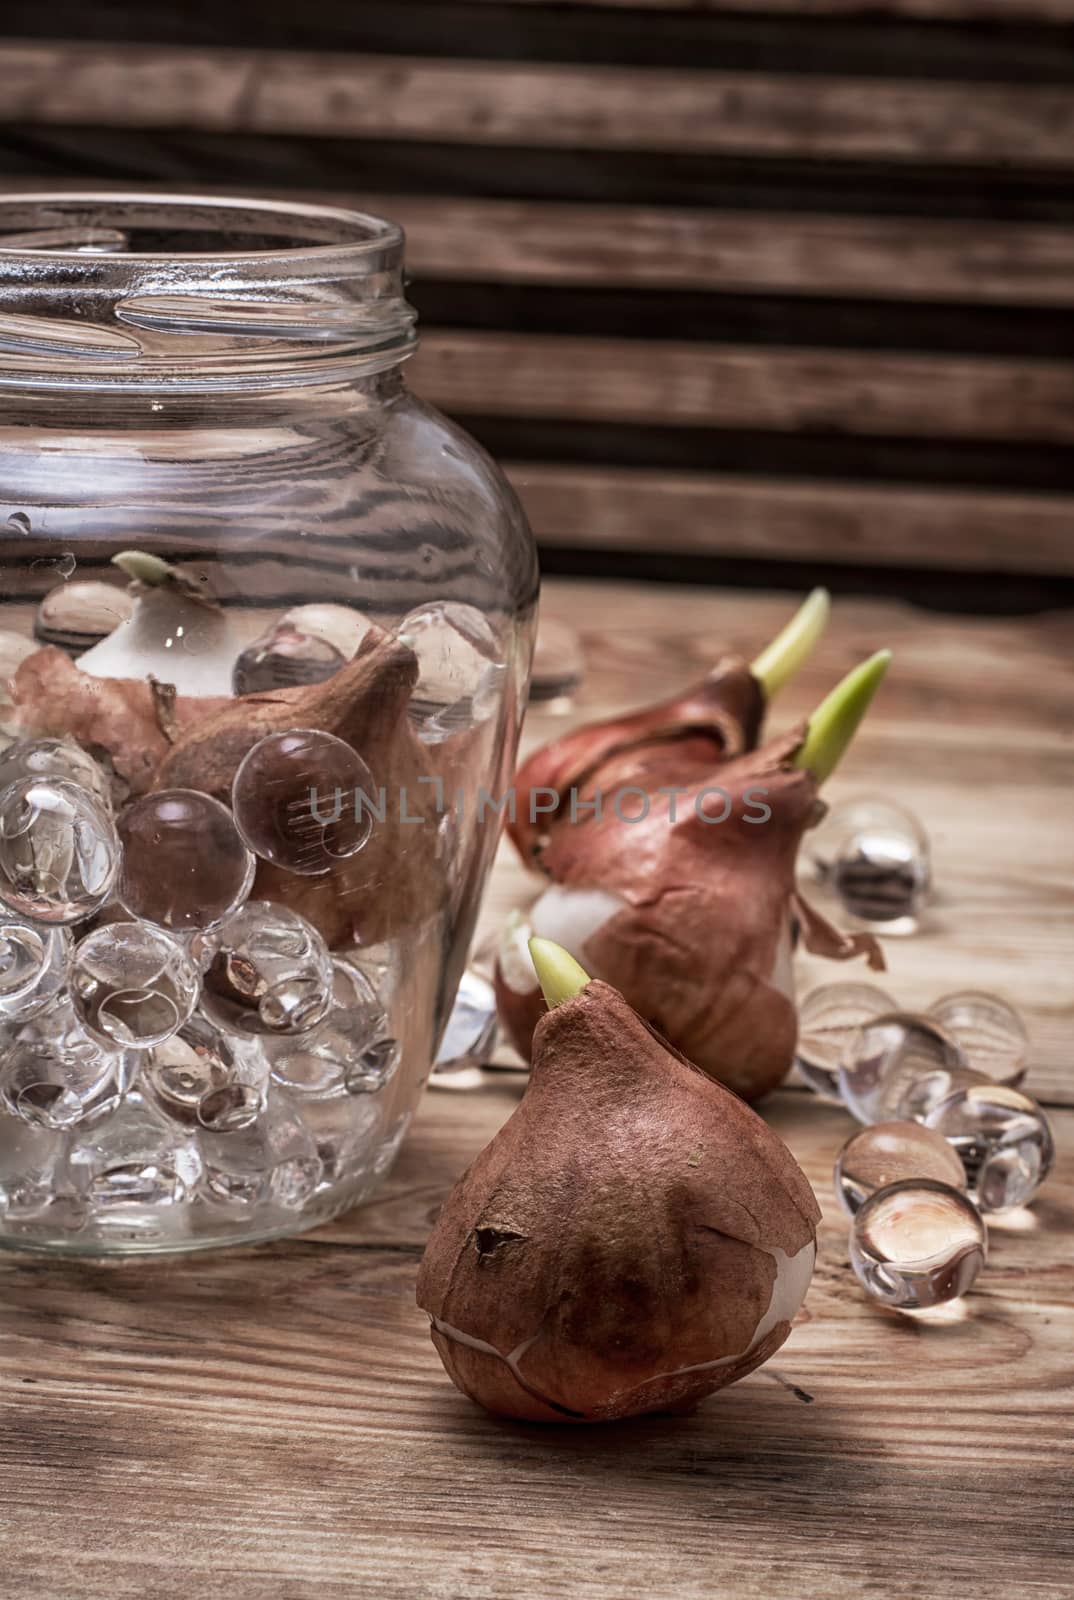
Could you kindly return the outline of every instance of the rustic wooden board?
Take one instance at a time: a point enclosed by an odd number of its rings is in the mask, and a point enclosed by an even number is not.
[[[892,16],[928,20],[956,19],[977,22],[998,21],[1019,22],[1066,22],[1074,20],[1074,0],[555,0],[558,5],[567,8],[596,5],[616,9],[659,11],[694,11],[713,14],[737,14],[755,12],[793,16]],[[508,0],[512,5],[545,5],[549,0]]]
[[[407,377],[417,393],[448,412],[566,417],[585,420],[936,437],[1074,441],[1074,365],[883,352],[714,346],[688,341],[607,339],[434,329],[424,335]]]
[[[647,68],[449,61],[402,56],[148,46],[4,42],[0,47],[0,68],[7,86],[0,121],[192,128],[530,145],[879,158],[978,164],[1070,165],[1074,142],[1074,92],[1064,86],[861,81],[843,78]]]
[[[528,1427],[490,1420],[458,1395],[443,1374],[412,1296],[417,1262],[433,1216],[453,1181],[517,1103],[522,1077],[498,1072],[477,1093],[430,1093],[395,1172],[374,1203],[298,1241],[209,1257],[121,1266],[0,1257],[0,1445],[4,1588],[29,1600],[148,1600],[194,1592],[208,1600],[335,1600],[344,1597],[514,1600],[801,1600],[804,1595],[912,1600],[967,1591],[1067,1600],[1073,1552],[1069,1442],[1074,1413],[1069,1356],[1074,1336],[1074,1109],[1054,1110],[1059,1166],[1034,1208],[992,1228],[990,1266],[964,1304],[926,1319],[900,1319],[865,1302],[846,1263],[845,1226],[830,1193],[830,1166],[851,1122],[803,1091],[781,1091],[764,1111],[801,1160],[826,1210],[817,1275],[792,1338],[771,1364],[684,1419],[654,1419],[603,1430]],[[1034,1045],[1031,1085],[1049,1102],[1074,1100],[1067,1041],[1074,1016],[1068,789],[1072,754],[1070,616],[992,620],[931,617],[891,603],[839,602],[827,640],[778,709],[777,722],[793,721],[853,659],[884,641],[896,647],[896,664],[835,793],[880,788],[913,804],[933,831],[941,896],[929,930],[892,948],[892,984],[913,1005],[949,986],[1002,980],[1029,1015]],[[600,714],[666,692],[733,646],[750,655],[787,617],[792,596],[549,582],[545,610],[583,629],[590,667],[574,716]],[[503,854],[483,918],[483,941],[531,883]],[[566,723],[549,709],[529,718],[528,747]]]

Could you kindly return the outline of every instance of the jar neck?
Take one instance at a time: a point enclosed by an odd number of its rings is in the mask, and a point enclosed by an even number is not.
[[[416,346],[415,314],[403,294],[403,232],[382,219],[327,207],[144,196],[84,195],[24,196],[0,201],[0,384],[28,387],[95,387],[191,389],[283,386],[383,373],[404,361]]]

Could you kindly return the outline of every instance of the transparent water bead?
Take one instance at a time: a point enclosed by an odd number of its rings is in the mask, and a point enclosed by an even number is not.
[[[66,925],[86,919],[104,903],[111,890],[119,864],[119,843],[109,814],[89,791],[63,778],[24,778],[15,781],[0,793],[0,901],[16,914],[44,923]]]
[[[175,1034],[149,1052],[142,1070],[142,1089],[169,1116],[186,1125],[222,1131],[242,1127],[255,1119],[263,1107],[268,1075],[268,1061],[258,1041],[226,1033],[197,1012]]]
[[[49,1206],[57,1185],[57,1176],[64,1156],[65,1142],[62,1132],[27,1122],[24,1118],[0,1112],[0,1216],[10,1221],[35,1215]]]
[[[69,968],[71,998],[75,1009],[88,1031],[117,1047],[146,1050],[167,1040],[189,1019],[199,998],[199,975],[189,955],[179,943],[159,929],[144,923],[117,922],[107,924],[86,935],[76,946]]]
[[[105,770],[72,738],[42,738],[15,740],[0,756],[0,790],[17,781],[30,778],[65,779],[90,793],[106,811],[111,811],[112,787]]]
[[[958,1041],[972,1067],[981,1072],[992,1082],[1015,1085],[1024,1077],[1027,1063],[1028,1037],[1024,1023],[1015,1009],[998,995],[975,991],[961,991],[943,997],[928,1008],[928,1014],[950,1035]]]
[[[247,1035],[298,1034],[319,1026],[332,1006],[334,976],[331,956],[319,932],[297,913],[281,905],[252,900],[219,928],[203,937],[205,967],[202,1009],[221,1027]]]
[[[983,1221],[969,1199],[956,1188],[929,1179],[911,1179],[877,1190],[860,1206],[851,1224],[850,1253],[855,1274],[872,1298],[899,1310],[922,1310],[957,1299],[969,1290],[987,1258],[987,1233]]]
[[[112,1209],[135,1212],[135,1217],[125,1216],[123,1222],[154,1230],[161,1226],[160,1212],[192,1199],[202,1175],[203,1163],[195,1137],[167,1119],[138,1092],[133,1092],[114,1115],[74,1139],[68,1158],[68,1170],[74,1190],[85,1199],[97,1216]]]
[[[214,798],[193,790],[171,789],[149,794],[127,806],[118,819],[117,830],[124,852],[116,889],[118,900],[132,915],[173,931],[203,930],[215,926],[239,909],[251,892],[256,864],[228,809]]]
[[[62,995],[52,1006],[6,1036],[0,1054],[0,1099],[7,1110],[36,1125],[58,1129],[70,1127],[80,1122],[99,1119],[114,1110],[133,1083],[137,1070],[137,1057],[131,1052],[108,1049],[85,1030],[68,997]]]
[[[465,729],[485,721],[495,710],[506,669],[496,634],[485,615],[476,608],[459,602],[439,601],[415,609],[406,616],[397,629],[397,636],[417,655],[420,675],[410,699],[410,721],[426,743],[438,743]]]
[[[322,1098],[346,1094],[352,1073],[358,1070],[362,1057],[386,1035],[387,1019],[371,980],[360,968],[341,959],[333,960],[332,1007],[319,1027],[297,1037],[271,1041],[268,1045],[274,1079],[297,1094]]]
[[[1051,1170],[1055,1153],[1050,1126],[1038,1103],[1011,1086],[982,1083],[957,1091],[930,1111],[925,1124],[952,1144],[965,1169],[969,1193],[983,1212],[1000,1212],[1021,1206],[1031,1200]]]
[[[866,1126],[852,1135],[839,1152],[834,1169],[834,1187],[843,1209],[852,1217],[871,1193],[898,1182],[913,1179],[931,1179],[961,1190],[967,1185],[959,1156],[941,1135],[913,1121],[893,1121]]]
[[[861,1123],[897,1120],[908,1117],[923,1118],[929,1109],[952,1090],[958,1074],[973,1075],[958,1044],[926,1016],[899,1011],[882,1014],[858,1029],[848,1042],[838,1073],[840,1097]]]
[[[27,1019],[50,1005],[66,983],[70,936],[65,929],[35,925],[12,915],[0,914],[0,1024],[10,1024]]]
[[[348,1067],[345,1077],[345,1088],[350,1095],[375,1094],[385,1087],[394,1076],[401,1062],[402,1051],[400,1042],[391,1035],[382,1035],[369,1042],[358,1054]]]
[[[235,1131],[202,1133],[200,1141],[205,1167],[205,1196],[214,1203],[243,1208],[272,1205],[288,1210],[300,1210],[313,1195],[322,1179],[322,1164],[312,1132],[293,1104],[277,1089],[271,1090],[262,1114],[245,1128]]]
[[[471,967],[463,973],[452,1009],[436,1056],[435,1067],[437,1072],[447,1072],[488,1061],[495,1048],[498,1034],[495,990],[491,982]]]
[[[377,787],[368,766],[351,746],[333,735],[315,730],[296,729],[268,735],[251,748],[236,771],[232,792],[235,821],[245,841],[257,855],[296,874],[317,876],[358,853],[367,843],[374,825],[373,807],[378,805]]]
[[[863,983],[844,982],[824,985],[813,990],[803,999],[798,1009],[798,1037],[796,1049],[796,1065],[799,1075],[813,1091],[826,1100],[841,1102],[838,1069],[848,1046],[861,1027],[881,1015],[896,1010],[894,1000],[879,987]]]
[[[862,922],[883,924],[885,933],[913,932],[930,887],[931,876],[929,839],[920,821],[906,808],[883,798],[862,797],[833,808],[817,829],[806,836],[805,847],[819,877],[828,884],[849,914]]]

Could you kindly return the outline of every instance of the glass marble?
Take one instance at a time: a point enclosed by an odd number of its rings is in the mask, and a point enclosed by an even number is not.
[[[394,1075],[400,1063],[402,1052],[400,1042],[390,1035],[381,1035],[365,1045],[348,1064],[344,1079],[347,1092],[352,1095],[374,1094],[384,1088]]]
[[[953,1073],[969,1071],[960,1047],[929,1018],[913,1013],[894,1011],[873,1018],[849,1038],[838,1072],[840,1097],[858,1120],[864,1123],[895,1120],[915,1114],[923,1116],[929,1105],[949,1092]]]
[[[90,793],[107,812],[112,807],[112,787],[104,770],[75,740],[68,738],[39,737],[14,741],[0,756],[0,790],[17,781],[30,778],[65,779]]]
[[[1033,1198],[1054,1164],[1054,1144],[1047,1118],[1037,1102],[1012,1086],[983,1083],[956,1091],[929,1112],[925,1125],[945,1138],[957,1153],[965,1170],[969,1194],[983,1212],[1000,1212],[1022,1206]]]
[[[866,983],[840,982],[821,986],[808,993],[798,1007],[798,1037],[796,1049],[796,1065],[799,1075],[813,1091],[826,1100],[841,1102],[838,1069],[848,1045],[860,1028],[877,1017],[896,1009],[894,1000],[882,989]]]
[[[69,968],[71,999],[86,1029],[115,1047],[146,1050],[165,1041],[189,1019],[199,998],[199,976],[189,954],[175,939],[147,923],[119,922],[104,925],[84,937],[75,948]]]
[[[203,983],[202,1010],[223,1028],[248,1035],[299,1034],[317,1027],[327,1016],[333,1001],[333,969],[331,956],[319,932],[299,914],[279,904],[251,900],[219,928],[204,936],[203,957],[206,961]]]
[[[142,1069],[141,1086],[147,1097],[153,1097],[161,1110],[185,1125],[216,1129],[241,1127],[255,1119],[263,1105],[269,1064],[259,1041],[224,1032],[197,1012],[175,1034],[149,1052]]]
[[[117,899],[132,915],[172,931],[186,932],[214,927],[241,907],[252,888],[256,862],[243,840],[228,809],[214,798],[193,790],[170,789],[147,795],[125,807],[116,824],[124,855],[116,886]]]
[[[964,1193],[941,1182],[920,1178],[898,1182],[874,1192],[862,1203],[851,1223],[850,1254],[854,1271],[870,1296],[888,1306],[907,1311],[925,1309],[960,1298],[970,1289],[987,1257],[987,1230],[978,1212]]]
[[[66,1128],[85,1121],[95,1121],[112,1112],[130,1088],[137,1072],[137,1058],[132,1052],[107,1048],[85,1030],[68,996],[62,994],[53,1005],[7,1035],[0,1050],[0,1099],[6,1109],[32,1123],[49,1128]]]
[[[162,1209],[177,1207],[192,1197],[202,1177],[203,1163],[195,1136],[161,1115],[158,1109],[135,1090],[125,1101],[121,1112],[74,1138],[68,1158],[68,1170],[74,1190],[90,1205],[99,1224],[110,1210],[119,1209],[122,1223],[154,1231],[160,1226]]]
[[[360,968],[341,959],[333,960],[332,1007],[319,1027],[300,1036],[268,1042],[274,1079],[297,1094],[324,1098],[348,1093],[348,1077],[363,1056],[386,1032],[386,1017],[371,980]]]
[[[931,1179],[964,1191],[966,1182],[962,1164],[957,1154],[941,1135],[914,1121],[894,1121],[874,1124],[860,1129],[848,1139],[840,1151],[834,1167],[834,1189],[844,1210],[852,1217],[872,1192],[898,1182],[913,1179]]]
[[[71,937],[65,929],[32,924],[12,915],[0,914],[0,1023],[9,1025],[29,1018],[50,1005],[65,985]]]
[[[342,860],[356,855],[367,843],[374,824],[373,807],[378,804],[377,786],[367,765],[350,745],[333,735],[316,730],[296,729],[268,735],[251,748],[236,771],[232,792],[234,817],[244,840],[257,855],[289,871],[310,877],[327,873]]]
[[[847,913],[862,923],[883,924],[885,933],[914,932],[931,884],[930,849],[927,834],[918,819],[908,809],[883,798],[862,797],[834,807],[820,825],[806,836],[805,848],[818,876],[830,887]]]
[[[204,1131],[199,1139],[205,1166],[205,1193],[212,1203],[245,1209],[267,1205],[289,1210],[300,1210],[315,1192],[322,1179],[322,1164],[313,1135],[296,1106],[278,1089],[273,1086],[262,1114],[245,1128],[220,1132]]]
[[[108,898],[119,866],[119,844],[111,818],[101,803],[87,790],[65,779],[32,777],[16,780],[0,793],[0,901],[10,910],[33,921],[62,925],[74,924],[92,915]]]
[[[368,1180],[383,1127],[384,1101],[370,1097],[323,1099],[304,1099],[301,1108],[303,1121],[313,1137],[320,1166],[319,1187],[330,1187],[342,1182]]]
[[[417,655],[420,673],[410,698],[410,720],[425,743],[438,743],[491,717],[499,701],[506,670],[497,636],[485,615],[475,607],[455,601],[436,601],[411,611],[398,626],[397,636]]]
[[[239,695],[268,692],[283,687],[303,686],[321,682],[334,675],[345,663],[345,658],[331,641],[307,633],[282,618],[240,653],[234,667],[234,692]]]
[[[961,991],[943,997],[930,1006],[927,1013],[950,1035],[957,1040],[972,1067],[981,1072],[992,1082],[1017,1085],[1026,1074],[1028,1038],[1024,1022],[1015,1009],[999,996],[981,991]]]

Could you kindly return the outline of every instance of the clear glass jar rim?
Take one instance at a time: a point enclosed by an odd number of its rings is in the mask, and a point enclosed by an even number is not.
[[[241,267],[245,262],[262,269],[275,259],[294,267],[307,260],[311,266],[338,266],[349,257],[373,255],[403,248],[404,238],[402,227],[383,217],[354,209],[296,200],[124,190],[41,191],[0,194],[0,258],[9,265],[23,261],[38,272],[51,259],[65,267],[100,259],[100,254],[136,265],[162,265],[175,262]],[[312,239],[267,249],[220,248],[206,251],[164,250],[97,252],[84,247],[7,246],[3,237],[61,230],[65,223],[90,226],[86,213],[92,214],[92,226],[107,230],[135,224],[165,215],[176,221],[199,214],[224,228],[229,220],[263,221],[268,230],[281,232],[303,223],[337,230],[341,237]],[[48,216],[52,210],[71,212],[70,218]]]

